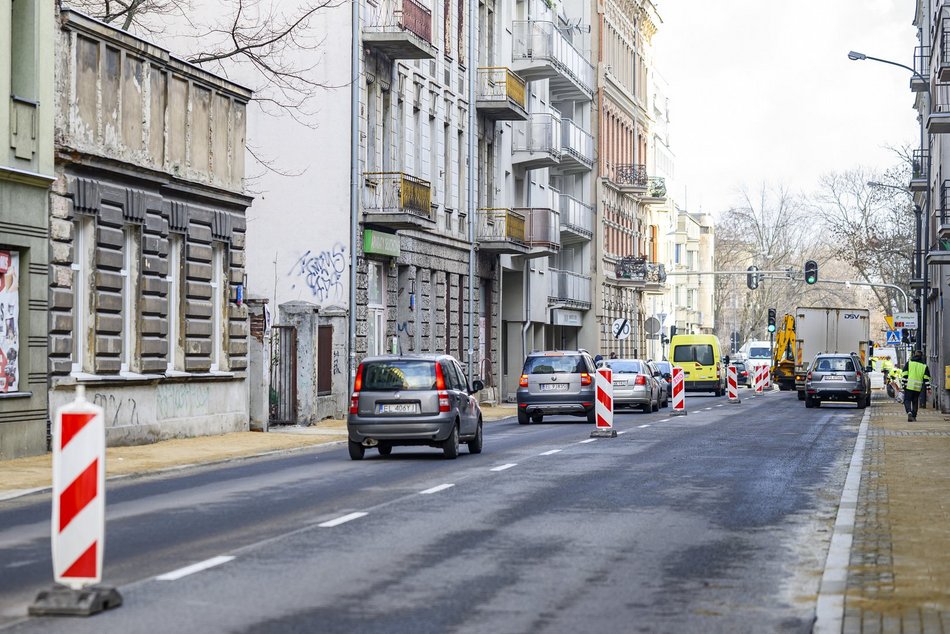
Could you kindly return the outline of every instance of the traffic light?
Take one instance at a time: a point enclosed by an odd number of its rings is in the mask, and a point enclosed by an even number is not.
[[[678,328],[674,325],[672,326],[670,326],[670,338],[671,338],[676,335],[677,329]]]
[[[758,273],[757,275],[758,268],[754,265],[748,267],[747,280],[747,285],[750,290],[755,290],[758,286]]]
[[[767,328],[770,333],[774,333],[776,329],[776,308],[768,308],[768,321]]]
[[[807,284],[815,284],[818,279],[818,265],[816,261],[812,260],[805,261],[804,270],[804,279]]]

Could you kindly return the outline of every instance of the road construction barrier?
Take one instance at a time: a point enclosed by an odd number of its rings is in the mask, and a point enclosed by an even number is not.
[[[727,395],[729,403],[739,403],[740,401],[737,377],[737,368],[731,365],[727,367]]]
[[[755,375],[754,382],[755,390],[756,394],[762,394],[764,390],[765,377],[765,373],[768,370],[763,366],[757,366],[755,369]]]
[[[595,430],[591,432],[591,437],[616,437],[617,433],[613,428],[613,394],[612,369],[605,367],[600,367],[594,375],[595,381]]]
[[[672,389],[673,411],[670,413],[674,416],[687,415],[686,404],[685,406],[684,372],[682,368],[673,366],[672,378],[671,385]]]

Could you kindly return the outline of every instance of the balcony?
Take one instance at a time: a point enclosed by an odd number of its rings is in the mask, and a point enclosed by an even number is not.
[[[561,119],[561,159],[556,171],[560,173],[576,173],[592,170],[594,161],[593,137],[570,119]]]
[[[435,59],[435,48],[432,43],[432,18],[431,11],[415,0],[382,0],[378,6],[374,6],[370,3],[364,3],[368,10],[362,32],[364,46],[377,50],[391,59]]]
[[[530,258],[543,257],[557,254],[560,249],[560,229],[559,212],[549,208],[518,208],[511,211],[522,216],[526,219],[525,242],[530,249],[526,256]]]
[[[594,68],[585,55],[578,51],[556,26],[552,21],[513,21],[513,69],[529,81],[548,79],[550,92],[552,101],[572,100],[589,101],[593,98],[594,82]]]
[[[515,123],[513,129],[512,152],[512,163],[526,169],[537,169],[551,167],[558,165],[561,158],[561,119],[552,113],[532,113],[527,121]]]
[[[526,254],[529,250],[526,240],[526,221],[524,215],[510,209],[500,208],[482,208],[477,211],[477,241],[479,250],[499,254]]]
[[[624,193],[637,194],[642,194],[647,192],[649,187],[649,179],[645,165],[635,164],[619,164],[615,165],[608,165],[607,174],[607,178]]]
[[[640,198],[640,202],[644,204],[662,204],[666,202],[667,189],[666,188],[665,179],[661,177],[648,177],[647,192]]]
[[[615,268],[615,276],[617,281],[626,285],[632,286],[650,294],[663,294],[666,289],[665,283],[667,276],[664,264],[645,261],[645,257],[627,256],[620,259]]]
[[[566,194],[560,194],[560,243],[564,245],[588,242],[592,239],[593,231],[593,208]]]
[[[936,237],[941,240],[946,239],[950,239],[950,180],[944,180],[940,192],[939,207],[934,210],[934,217],[936,228]]]
[[[942,18],[938,24],[940,29],[937,35],[937,42],[938,48],[935,61],[936,67],[936,82],[943,83],[950,81],[950,21],[946,18]]]
[[[929,150],[923,149],[919,149],[913,151],[912,162],[912,174],[908,189],[912,192],[924,192],[928,189],[929,181],[930,161]]]
[[[427,230],[431,231],[437,227],[431,205],[431,191],[429,182],[400,172],[373,172],[365,174],[364,199],[364,223],[396,230],[407,229]]]
[[[592,290],[591,285],[592,277],[568,271],[555,269],[548,269],[550,284],[548,300],[550,304],[562,304],[566,307],[584,309],[589,309],[591,305]]]
[[[927,130],[929,134],[941,134],[950,133],[950,85],[941,84],[932,85],[932,99],[931,112],[927,118]]]
[[[524,121],[529,117],[526,108],[526,82],[520,77],[509,69],[502,67],[484,67],[478,69],[476,104],[477,110],[492,120]]]
[[[914,68],[917,74],[912,76],[910,83],[911,90],[916,93],[925,92],[928,87],[926,79],[929,75],[930,69],[931,51],[931,47],[927,46],[915,46],[914,63]]]

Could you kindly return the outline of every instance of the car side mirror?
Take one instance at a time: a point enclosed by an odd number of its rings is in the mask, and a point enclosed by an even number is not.
[[[480,380],[472,380],[472,388],[470,393],[474,394],[484,389],[484,383]]]
[[[667,381],[671,380],[672,376],[670,373],[665,373],[662,375],[664,379],[669,380]]]

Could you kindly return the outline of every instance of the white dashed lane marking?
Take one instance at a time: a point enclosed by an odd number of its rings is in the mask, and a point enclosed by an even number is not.
[[[623,431],[619,431],[617,432],[618,436],[627,433],[627,431],[625,430]]]
[[[165,581],[173,581],[198,572],[226,563],[233,560],[234,556],[218,556],[195,564],[172,571],[156,577],[156,580]]]
[[[637,426],[642,429],[643,428],[651,427],[650,426],[650,424],[644,424]]]
[[[538,454],[541,456],[545,456],[552,455],[558,453],[562,451],[561,449],[556,449]]]
[[[581,444],[585,444],[589,443],[596,442],[597,439],[595,438],[590,438],[592,439],[583,440],[578,443]]]
[[[446,483],[424,490],[419,493],[422,495],[426,495],[436,493],[447,489],[456,486],[450,483]]]
[[[509,463],[492,468],[490,471],[498,472],[506,470],[516,466],[516,463]]]
[[[367,512],[355,512],[318,524],[318,527],[325,528],[331,528],[348,522],[362,517],[367,516]]]

